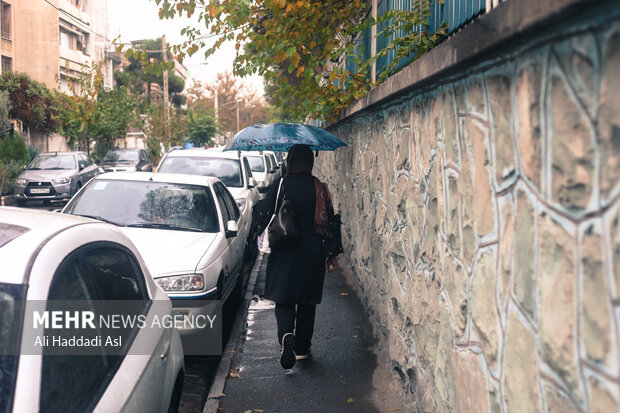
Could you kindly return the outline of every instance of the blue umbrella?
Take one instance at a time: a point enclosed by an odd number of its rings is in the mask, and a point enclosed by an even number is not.
[[[250,126],[237,133],[225,147],[224,151],[230,150],[253,151],[267,150],[274,151],[287,151],[292,145],[297,144],[309,145],[313,151],[324,150],[334,150],[347,144],[332,134],[323,129],[313,126],[294,123],[275,123],[271,124],[259,124]]]

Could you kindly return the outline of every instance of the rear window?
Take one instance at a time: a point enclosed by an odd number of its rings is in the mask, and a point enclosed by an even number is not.
[[[250,165],[252,172],[265,172],[265,168],[262,156],[248,156],[247,158],[250,164]]]
[[[122,226],[169,229],[208,232],[219,232],[219,220],[216,207],[210,189],[205,186],[182,184],[136,181],[106,180],[100,179],[91,181],[78,195],[71,200],[63,212],[70,214],[85,216],[105,221]]]
[[[0,349],[2,349],[2,354],[0,354],[0,412],[10,411],[13,401],[18,364],[24,308],[26,289],[26,285],[20,285],[0,283]]]
[[[107,152],[102,162],[108,162],[137,161],[139,158],[139,151],[132,151],[122,150],[124,151],[117,150],[113,150]]]
[[[207,157],[166,157],[159,168],[157,172],[182,173],[196,175],[217,177],[228,187],[243,187],[243,178],[241,172],[241,166],[238,159],[209,158]]]
[[[50,154],[43,154],[36,157],[27,168],[29,170],[72,170],[77,169],[76,163],[73,155],[67,154],[60,155]]]

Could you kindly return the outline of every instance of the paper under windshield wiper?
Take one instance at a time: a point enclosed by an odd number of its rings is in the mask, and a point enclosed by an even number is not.
[[[196,232],[203,232],[203,230],[199,228],[181,226],[165,223],[157,223],[141,222],[143,223],[128,224],[127,227],[148,228],[168,229],[173,230],[191,231]]]
[[[100,216],[83,214],[71,214],[74,215],[89,218],[101,221],[112,224],[118,226],[124,226],[124,225],[107,219]]]

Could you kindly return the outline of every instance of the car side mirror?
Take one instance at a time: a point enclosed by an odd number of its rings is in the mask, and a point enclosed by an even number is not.
[[[227,238],[236,237],[238,233],[237,221],[231,220],[226,223],[226,228],[225,233]]]
[[[84,169],[84,165],[79,165],[79,171],[85,170]]]
[[[26,170],[28,166],[29,165],[24,165],[23,168],[23,170]]]
[[[257,186],[257,182],[255,178],[251,177],[250,176],[248,183],[248,188],[253,188]]]

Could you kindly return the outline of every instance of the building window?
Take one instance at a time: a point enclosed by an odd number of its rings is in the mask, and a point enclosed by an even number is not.
[[[89,35],[86,33],[82,33],[82,35],[75,36],[76,38],[76,50],[80,51],[85,54],[87,54],[88,43]]]
[[[3,2],[1,4],[1,35],[3,39],[11,40],[11,5]]]
[[[76,47],[74,39],[75,36],[71,33],[63,30],[61,28],[60,33],[60,47],[68,49],[75,50]]]
[[[12,58],[6,56],[2,56],[1,61],[1,67],[2,73],[12,72]]]

